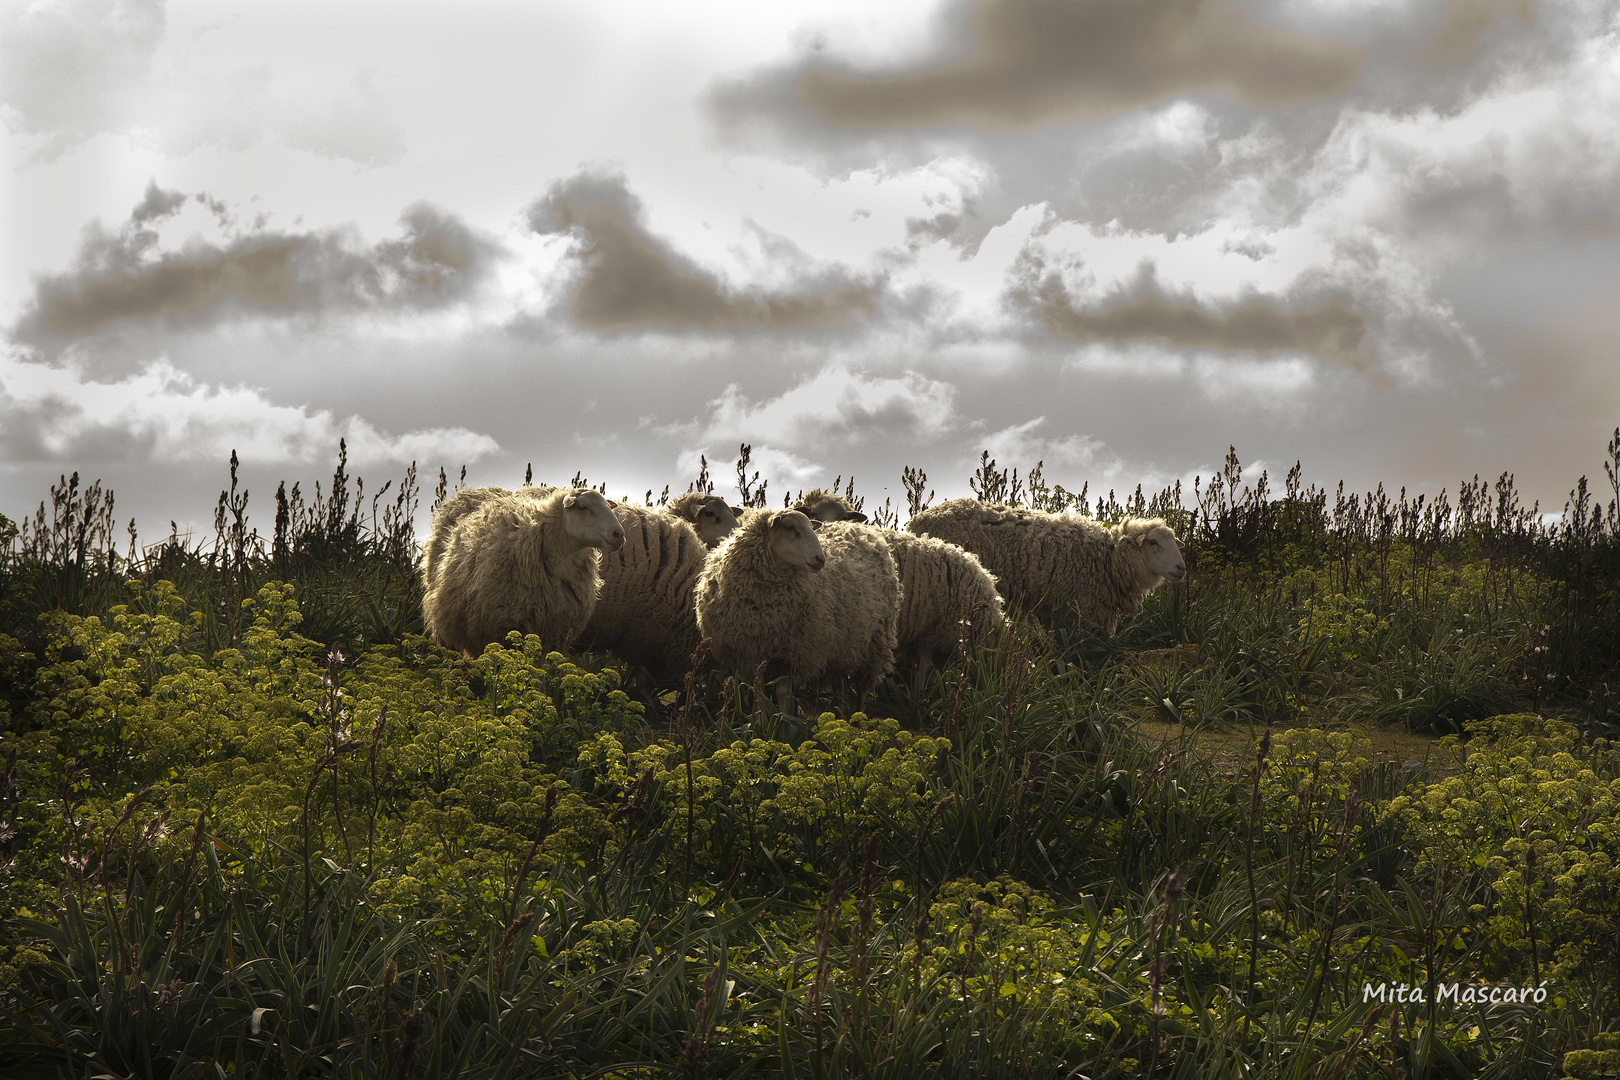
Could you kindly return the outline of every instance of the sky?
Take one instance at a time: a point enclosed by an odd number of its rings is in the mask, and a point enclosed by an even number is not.
[[[18,520],[71,471],[115,489],[117,513],[154,541],[176,526],[206,535],[235,450],[254,526],[269,532],[276,483],[330,481],[340,438],[371,493],[413,464],[429,492],[441,469],[474,485],[589,478],[615,497],[686,488],[703,460],[729,495],[744,442],[771,498],[843,477],[869,500],[902,502],[901,469],[923,468],[938,498],[964,495],[980,455],[1092,494],[1208,479],[1235,445],[1248,479],[1301,462],[1307,481],[1436,493],[1472,476],[1513,472],[1526,500],[1556,512],[1581,474],[1599,480],[1620,397],[1620,0],[985,0],[743,3],[126,0],[0,0],[0,512]]]

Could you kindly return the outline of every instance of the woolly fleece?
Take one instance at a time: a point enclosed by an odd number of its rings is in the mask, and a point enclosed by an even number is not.
[[[593,613],[578,643],[583,647],[608,651],[631,663],[647,667],[658,678],[670,677],[686,671],[700,638],[692,594],[710,552],[690,523],[665,509],[660,510],[619,503],[614,511],[625,532],[625,543],[619,551],[602,553],[599,570],[602,583]]]
[[[970,651],[990,629],[1006,625],[1002,599],[995,580],[976,556],[956,545],[938,539],[889,530],[874,530],[886,541],[895,560],[903,592],[897,630],[897,654],[907,662],[943,667],[955,656],[959,641]]]

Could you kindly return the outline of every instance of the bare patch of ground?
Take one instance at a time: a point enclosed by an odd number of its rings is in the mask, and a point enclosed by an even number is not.
[[[1133,726],[1137,736],[1150,745],[1163,748],[1187,748],[1210,759],[1222,773],[1235,774],[1250,767],[1256,754],[1258,731],[1253,735],[1244,730],[1199,729],[1157,719],[1142,719]],[[1421,735],[1399,730],[1355,724],[1336,726],[1335,731],[1348,731],[1368,739],[1373,747],[1368,759],[1373,765],[1392,764],[1399,767],[1414,763],[1431,780],[1461,772],[1464,753],[1462,746],[1442,747],[1440,736]]]

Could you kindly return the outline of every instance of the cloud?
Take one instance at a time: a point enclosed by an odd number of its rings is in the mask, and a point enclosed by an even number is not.
[[[172,26],[161,0],[0,0],[0,102],[7,106],[12,129],[43,137],[31,153],[34,162],[47,162],[100,134],[132,135],[178,156],[207,145],[243,150],[273,135],[288,147],[325,157],[343,158],[368,167],[395,162],[405,154],[404,137],[387,92],[373,86],[366,70],[305,59],[309,42],[281,36],[286,19],[235,11],[222,18],[212,11],[179,11]],[[199,17],[216,21],[187,23]]]
[[[1005,467],[1028,467],[1038,462],[1074,469],[1084,469],[1105,475],[1112,475],[1122,467],[1118,457],[1108,452],[1101,441],[1088,435],[1072,434],[1058,439],[1037,434],[1037,429],[1046,424],[1046,416],[1039,417],[1001,429],[982,438],[979,445]]]
[[[1008,426],[982,437],[977,444],[996,462],[997,469],[1022,470],[1025,474],[1039,463],[1046,483],[1059,484],[1076,494],[1089,484],[1091,498],[1099,498],[1106,491],[1140,485],[1148,495],[1176,481],[1176,473],[1139,462],[1128,462],[1098,438],[1087,434],[1074,433],[1062,436],[1049,436],[1038,433],[1048,422],[1044,415]],[[1140,448],[1146,450],[1169,448],[1150,445]]]
[[[1432,39],[1426,43],[1421,55],[1430,62],[1440,64],[1461,64],[1473,59],[1481,47],[1481,40],[1495,25],[1511,15],[1522,25],[1529,25],[1535,17],[1536,0],[1447,0],[1444,21]]]
[[[1014,273],[1018,281],[1009,292],[1009,301],[1032,311],[1050,333],[1079,341],[1113,341],[1160,340],[1174,347],[1260,355],[1302,354],[1365,371],[1375,359],[1363,346],[1368,323],[1345,296],[1331,297],[1308,307],[1285,307],[1266,297],[1250,298],[1212,312],[1190,295],[1179,299],[1165,294],[1153,279],[1150,265],[1136,284],[1109,297],[1099,307],[1077,308],[1060,276],[1049,272],[1033,257]]]
[[[6,32],[0,35],[0,100],[11,107],[22,131],[53,136],[41,152],[50,157],[91,135],[124,129],[136,104],[129,93],[131,84],[144,78],[166,26],[163,0],[61,0],[53,3],[9,3],[5,12]]]
[[[775,397],[752,404],[735,383],[728,385],[719,397],[710,402],[706,422],[684,426],[683,430],[708,443],[757,442],[820,450],[830,443],[859,444],[876,440],[913,442],[937,439],[947,434],[959,424],[954,408],[956,390],[952,385],[911,371],[895,378],[858,373],[841,364],[835,364]]]
[[[771,503],[776,502],[776,495],[814,485],[827,471],[819,464],[783,448],[766,443],[752,443],[750,447],[748,470],[751,485],[756,473],[765,486]],[[737,456],[723,459],[711,455],[708,446],[681,451],[676,460],[677,474],[684,476],[696,476],[701,466],[700,459],[706,460],[718,494],[730,499],[737,486],[735,482]]]
[[[358,464],[415,461],[452,464],[477,461],[501,450],[493,438],[464,428],[431,428],[390,435],[356,414],[339,420],[330,411],[276,404],[254,387],[205,386],[161,358],[128,378],[110,382],[85,379],[79,370],[29,363],[12,356],[0,358],[0,442],[12,462],[52,460],[76,464],[82,459],[134,461],[168,466],[180,462],[217,462],[234,450],[253,464],[312,463],[330,459],[339,439],[347,439],[351,459]]]
[[[726,478],[734,473],[736,448],[745,442],[751,446],[750,474],[756,470],[778,490],[829,482],[836,471],[848,476],[851,456],[867,457],[903,446],[914,450],[947,441],[964,423],[955,410],[956,387],[911,371],[895,377],[858,372],[842,364],[833,364],[780,394],[754,402],[733,382],[707,405],[706,416],[691,422],[655,428],[656,435],[679,438],[686,444],[677,461],[683,471],[695,474],[700,454],[708,457],[713,475]]]
[[[160,189],[153,183],[124,226],[111,233],[97,222],[87,228],[75,265],[67,272],[37,276],[33,295],[13,329],[14,339],[46,348],[133,323],[158,322],[170,328],[208,325],[230,316],[253,315],[276,317],[364,310],[424,310],[442,307],[468,297],[503,253],[498,244],[475,233],[457,217],[420,202],[401,214],[401,236],[365,247],[350,230],[299,232],[256,230],[215,242],[195,238],[177,250],[162,250],[155,224],[176,213],[189,197],[217,212],[227,228],[232,223],[220,204],[204,195],[189,196]]]
[[[624,176],[598,172],[583,172],[557,183],[528,209],[528,225],[539,234],[571,233],[579,239],[579,276],[566,311],[575,324],[594,330],[613,331],[642,328],[810,330],[846,326],[858,315],[873,315],[880,287],[857,281],[841,271],[828,271],[804,281],[798,290],[730,289],[720,278],[648,231],[642,201],[628,190]]]
[[[967,56],[913,70],[887,73],[804,65],[786,74],[795,103],[828,125],[864,130],[964,125],[997,134],[1106,117],[1183,96],[1228,90],[1252,108],[1273,108],[1343,95],[1354,86],[1363,64],[1362,54],[1346,45],[1258,22],[1222,0],[981,0],[971,7],[970,25],[959,24],[965,7],[951,4],[945,16],[946,52]],[[784,73],[775,71],[749,81],[753,90],[780,93]],[[742,84],[722,90],[716,102],[729,111],[744,105]]]

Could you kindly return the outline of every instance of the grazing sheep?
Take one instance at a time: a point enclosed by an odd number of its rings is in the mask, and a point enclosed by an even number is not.
[[[461,517],[446,524],[449,534],[432,566],[433,580],[423,602],[424,620],[430,634],[441,644],[473,656],[514,629],[539,636],[547,650],[565,650],[589,621],[599,590],[598,549],[618,550],[625,535],[605,497],[591,489],[531,489],[486,495],[473,505],[463,504]],[[434,518],[438,533],[443,516]]]
[[[692,524],[668,511],[622,504],[614,509],[626,536],[622,547],[600,558],[601,587],[593,612],[579,641],[581,646],[610,652],[627,661],[647,668],[658,678],[684,673],[700,640],[693,599],[694,589],[709,552]]]
[[[859,699],[892,669],[901,592],[892,554],[874,531],[855,524],[837,523],[823,526],[819,534],[805,514],[790,510],[747,513],[736,531],[711,555],[696,588],[696,616],[701,633],[709,638],[715,659],[749,679],[763,661],[784,663],[794,684],[832,683],[840,686],[845,675],[852,679]]]
[[[1144,598],[1163,580],[1182,580],[1187,570],[1180,551],[1183,546],[1162,518],[1128,518],[1114,527],[1066,514],[1058,515],[1003,505],[986,505],[972,499],[954,499],[917,513],[907,525],[907,531],[952,542],[977,555],[984,567],[996,577],[1003,595],[1049,623],[1054,605],[1072,602],[1114,634],[1120,615],[1140,613]]]
[[[971,649],[990,628],[1004,625],[1003,603],[994,579],[971,552],[942,540],[884,529],[874,529],[887,543],[895,560],[903,592],[897,631],[897,657],[916,664],[919,683],[926,679],[932,667],[948,664],[961,642]],[[805,495],[795,507],[817,522],[864,521],[866,516],[852,509],[842,496],[818,488]]]
[[[670,501],[667,509],[690,523],[708,548],[713,548],[736,528],[739,518],[744,511],[740,508],[728,506],[720,496],[698,492],[688,492]]]

